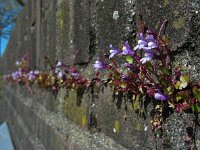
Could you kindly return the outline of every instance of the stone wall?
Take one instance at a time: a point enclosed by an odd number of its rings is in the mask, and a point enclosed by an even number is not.
[[[139,20],[138,13],[142,14],[144,19],[149,26],[157,32],[164,19],[168,19],[168,25],[166,29],[166,33],[170,39],[170,47],[174,52],[174,64],[179,63],[188,67],[194,81],[200,78],[199,72],[200,52],[200,41],[199,24],[200,14],[199,9],[200,5],[198,0],[179,0],[174,2],[167,0],[57,0],[27,0],[23,10],[18,19],[10,41],[1,61],[1,73],[7,73],[16,69],[14,65],[16,60],[20,59],[23,54],[27,53],[31,56],[32,68],[48,69],[43,60],[44,56],[48,56],[52,62],[59,59],[70,65],[78,65],[82,73],[88,77],[92,75],[93,71],[91,66],[97,58],[101,58],[104,54],[109,52],[109,44],[119,47],[124,41],[128,40],[131,44],[135,43],[138,20]],[[169,116],[164,125],[164,134],[162,139],[155,138],[149,126],[150,119],[150,111],[146,120],[140,118],[129,108],[127,121],[124,120],[124,109],[125,105],[123,102],[119,105],[120,101],[113,101],[111,90],[107,89],[95,89],[94,94],[85,93],[82,99],[79,98],[79,91],[74,91],[63,89],[59,92],[57,97],[45,90],[35,87],[34,95],[30,95],[25,87],[1,83],[1,103],[0,108],[1,112],[0,119],[8,121],[16,148],[20,150],[27,149],[43,150],[86,149],[116,149],[178,149],[188,149],[191,145],[187,143],[185,139],[188,135],[189,129],[193,132],[194,143],[193,147],[200,147],[200,135],[197,116],[187,113],[180,115],[175,113]]]

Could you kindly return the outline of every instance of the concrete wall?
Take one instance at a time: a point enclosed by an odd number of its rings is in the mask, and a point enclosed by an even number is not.
[[[138,13],[142,14],[147,24],[157,32],[162,22],[166,17],[169,20],[166,32],[170,39],[170,46],[174,53],[174,64],[179,63],[188,67],[194,81],[199,78],[200,60],[200,39],[199,26],[200,12],[198,12],[200,7],[199,1],[187,0],[178,0],[174,2],[167,0],[58,0],[27,0],[23,11],[19,17],[6,51],[1,60],[1,69],[2,73],[7,73],[15,69],[14,63],[25,53],[31,54],[32,68],[48,69],[43,62],[43,57],[47,55],[53,63],[58,58],[70,65],[74,64],[79,65],[82,73],[89,77],[93,73],[91,65],[98,58],[109,52],[109,43],[117,47],[126,40],[133,44],[135,43],[138,18]],[[195,124],[199,120],[198,116],[187,113],[180,115],[175,113],[169,116],[164,124],[164,134],[162,139],[156,139],[151,131],[149,124],[151,118],[149,112],[146,120],[140,118],[130,109],[128,112],[128,118],[126,122],[124,119],[124,103],[118,108],[119,101],[113,101],[111,90],[105,89],[103,93],[100,89],[95,89],[93,94],[85,94],[81,100],[81,107],[76,104],[80,100],[77,95],[78,91],[73,91],[62,89],[56,97],[47,91],[35,87],[35,94],[30,96],[25,87],[9,85],[4,83],[1,88],[1,103],[0,107],[1,113],[1,120],[5,120],[9,123],[16,148],[20,150],[33,149],[37,150],[40,149],[54,150],[67,149],[110,149],[145,149],[186,149],[192,146],[200,147],[200,137],[199,126]],[[187,143],[185,139],[188,135],[188,129],[192,130],[194,139],[193,143]]]

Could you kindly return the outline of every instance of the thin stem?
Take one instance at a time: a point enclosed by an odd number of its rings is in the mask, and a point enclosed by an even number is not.
[[[160,28],[158,36],[159,38],[160,36],[165,24],[166,24],[168,20],[166,19],[165,19]]]

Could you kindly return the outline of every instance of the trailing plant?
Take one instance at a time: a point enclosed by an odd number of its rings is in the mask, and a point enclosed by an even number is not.
[[[152,103],[153,107],[152,113],[151,126],[156,135],[160,136],[162,132],[162,125],[165,118],[165,113],[170,111],[180,113],[186,110],[191,110],[194,112],[200,112],[200,81],[197,83],[191,83],[189,74],[182,73],[181,67],[177,66],[173,68],[171,60],[172,53],[168,48],[168,40],[166,36],[160,36],[166,21],[162,25],[158,34],[155,32],[142,25],[138,34],[137,46],[133,47],[126,42],[124,44],[120,49],[115,48],[110,44],[110,55],[105,55],[105,59],[96,61],[93,65],[96,72],[94,77],[90,79],[83,77],[78,71],[77,67],[69,67],[60,61],[57,61],[55,65],[51,65],[47,57],[45,59],[50,66],[51,70],[47,71],[30,70],[29,62],[29,58],[26,54],[21,60],[16,62],[16,65],[20,68],[15,72],[3,77],[8,81],[14,83],[18,83],[26,85],[32,95],[34,92],[30,85],[37,84],[43,88],[49,89],[56,94],[60,88],[79,89],[87,89],[87,91],[92,87],[109,85],[113,90],[113,98],[129,101],[132,105],[135,112],[145,117],[146,115],[145,103]],[[100,70],[104,70],[104,77],[101,73]]]

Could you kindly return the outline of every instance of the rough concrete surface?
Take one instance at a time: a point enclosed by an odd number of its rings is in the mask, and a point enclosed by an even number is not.
[[[158,32],[161,24],[166,18],[168,21],[165,32],[170,41],[169,45],[174,54],[173,57],[173,65],[182,65],[188,68],[187,71],[191,74],[193,82],[200,78],[199,70],[200,72],[200,4],[200,0],[179,0],[175,1],[165,0],[36,0],[25,1],[25,5],[18,19],[7,48],[3,56],[0,61],[1,74],[10,72],[16,69],[14,65],[16,60],[20,59],[23,54],[28,53],[31,57],[31,66],[34,68],[45,69],[49,69],[43,60],[44,56],[48,56],[52,62],[58,60],[62,60],[69,65],[77,65],[85,76],[89,77],[94,74],[92,65],[96,59],[104,59],[103,56],[109,53],[109,43],[116,47],[120,47],[126,40],[133,46],[136,41],[137,27],[139,19],[138,14],[142,14],[147,25],[152,29]],[[113,100],[111,89],[107,88],[103,89],[99,89],[95,87],[93,93],[85,93],[80,96],[81,91],[74,91],[63,89],[58,93],[57,97],[46,90],[34,86],[34,95],[30,95],[24,86],[10,85],[6,83],[1,83],[0,106],[0,121],[7,120],[9,125],[15,145],[17,150],[25,150],[29,149],[42,150],[91,150],[95,149],[102,150],[106,149],[110,150],[137,149],[143,150],[152,149],[164,149],[185,150],[190,148],[191,144],[184,141],[189,133],[194,133],[193,149],[199,149],[200,145],[199,117],[186,112],[181,115],[174,113],[169,116],[164,123],[164,131],[162,140],[155,137],[150,128],[150,112],[147,111],[147,119],[142,119],[136,115],[133,110],[128,109],[127,120],[124,119],[124,113],[125,101]],[[152,106],[148,106],[149,111]]]

